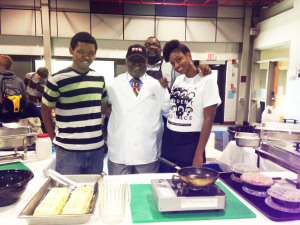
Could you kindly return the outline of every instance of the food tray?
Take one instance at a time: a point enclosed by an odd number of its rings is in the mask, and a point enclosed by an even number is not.
[[[87,222],[94,213],[95,208],[98,196],[98,188],[94,190],[94,194],[91,201],[89,211],[85,214],[58,215],[44,216],[33,216],[33,212],[40,202],[42,200],[52,187],[56,187],[60,185],[56,181],[51,178],[49,178],[21,212],[17,218],[26,219],[29,225],[37,225],[44,224],[42,225],[75,224],[82,224]],[[94,189],[95,183],[99,181],[102,177],[101,175],[67,175],[65,176],[80,184],[83,184],[87,186],[91,186]]]
[[[229,186],[235,191],[243,198],[249,203],[253,206],[265,216],[270,219],[270,220],[279,222],[286,221],[300,220],[300,213],[289,213],[280,211],[272,208],[268,206],[265,202],[265,198],[263,197],[258,197],[247,193],[242,189],[243,185],[243,184],[233,181],[230,177],[232,173],[220,173],[220,178],[223,182]]]
[[[237,146],[244,147],[259,147],[260,143],[260,139],[258,134],[256,133],[238,132],[236,133],[235,134],[235,138]]]

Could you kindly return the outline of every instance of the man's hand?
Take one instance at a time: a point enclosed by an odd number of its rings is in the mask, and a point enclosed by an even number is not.
[[[204,76],[208,75],[212,73],[211,68],[210,69],[209,65],[205,64],[200,64],[199,67],[199,71],[202,76]]]
[[[108,104],[108,101],[104,101],[106,102],[101,102],[101,113],[108,115],[110,115],[111,111],[112,113],[112,108],[110,104]]]
[[[50,107],[46,105],[43,103],[41,103],[41,112],[44,124],[48,134],[53,144],[53,141],[55,137],[55,127],[53,122],[53,118],[51,114],[53,107]]]
[[[163,88],[167,88],[168,87],[168,83],[169,83],[166,77],[161,77],[163,78],[159,79],[159,81],[161,85]]]

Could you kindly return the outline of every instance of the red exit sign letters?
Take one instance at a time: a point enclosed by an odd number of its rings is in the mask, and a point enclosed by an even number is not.
[[[216,55],[213,53],[209,53],[207,56],[207,60],[216,60]]]

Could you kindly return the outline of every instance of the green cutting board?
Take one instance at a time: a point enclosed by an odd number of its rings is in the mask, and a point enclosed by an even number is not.
[[[8,163],[0,165],[0,170],[16,169],[20,169],[32,171],[29,168],[22,163],[20,162],[14,162],[12,163]]]
[[[151,190],[151,184],[141,184],[131,185],[131,201],[130,205],[132,218],[132,223],[139,223],[162,222],[181,221],[204,220],[227,219],[256,218],[256,214],[254,213],[246,206],[236,197],[223,185],[219,182],[215,182],[226,194],[226,208],[223,210],[214,210],[196,211],[174,212],[159,212],[155,201],[152,195]]]

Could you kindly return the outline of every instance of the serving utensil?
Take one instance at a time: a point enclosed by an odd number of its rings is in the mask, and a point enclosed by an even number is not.
[[[45,176],[48,177],[49,177],[56,181],[60,184],[66,187],[71,191],[72,191],[79,187],[84,186],[77,183],[65,176],[51,169],[48,169],[43,171]]]

